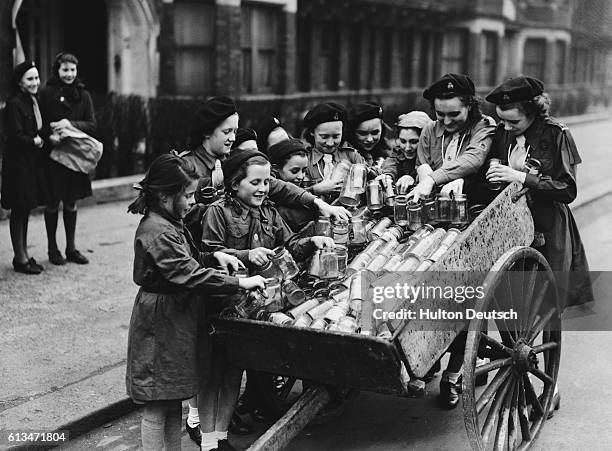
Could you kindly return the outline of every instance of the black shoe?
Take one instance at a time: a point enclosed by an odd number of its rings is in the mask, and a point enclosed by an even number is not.
[[[191,440],[195,442],[198,446],[201,446],[202,439],[199,424],[198,425],[194,427],[190,427],[187,420],[186,420],[185,424],[186,428],[186,430]]]
[[[235,412],[231,419],[229,427],[229,432],[238,435],[249,435],[253,433],[252,427],[241,419]]]
[[[88,264],[89,262],[90,261],[77,250],[75,249],[70,251],[66,250],[66,259],[67,261],[79,264]]]
[[[462,378],[461,375],[456,383],[452,383],[444,377],[440,382],[440,392],[437,399],[440,406],[445,409],[450,410],[456,408],[459,402],[460,396],[462,392]]]
[[[236,451],[236,448],[235,448],[231,445],[227,439],[223,439],[225,440],[219,440],[217,446],[216,450],[221,451]]]
[[[64,265],[66,264],[66,260],[62,255],[60,251],[56,249],[57,250],[50,250],[48,253],[49,260],[51,264],[58,265]]]
[[[28,261],[33,267],[39,269],[41,272],[44,271],[44,267],[41,265],[32,257]]]
[[[12,264],[15,271],[20,273],[33,275],[40,274],[42,270],[32,264],[30,260],[25,263],[19,263],[14,260],[13,260]]]

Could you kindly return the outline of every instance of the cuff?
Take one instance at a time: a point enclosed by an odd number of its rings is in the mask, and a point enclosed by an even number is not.
[[[453,180],[441,169],[439,169],[428,175],[434,180],[436,186],[438,186],[443,185]]]
[[[540,180],[539,176],[538,176],[531,174],[526,174],[523,184],[524,185],[530,188],[535,188],[538,184]]]

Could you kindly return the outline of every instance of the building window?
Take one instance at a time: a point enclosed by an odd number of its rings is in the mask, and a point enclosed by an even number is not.
[[[524,51],[523,74],[541,79],[544,79],[545,74],[546,41],[543,39],[527,39],[524,47]]]
[[[566,47],[566,43],[563,41],[556,41],[555,46],[555,64],[554,83],[561,84],[565,82],[566,59],[565,57]]]
[[[381,39],[378,41],[382,44],[379,49],[380,53],[380,87],[384,89],[391,88],[392,68],[393,35],[390,29],[381,29],[378,33]]]
[[[446,73],[463,73],[466,71],[467,41],[467,33],[463,31],[451,31],[446,33],[443,35],[442,56],[442,62],[441,72]]]
[[[177,94],[204,94],[211,93],[214,88],[214,45],[215,13],[214,4],[189,1],[175,2],[174,9],[174,21],[173,25],[175,50],[174,68],[175,88]]]
[[[483,82],[488,86],[493,86],[496,84],[498,49],[498,35],[494,32],[484,32],[483,35]]]
[[[349,89],[354,90],[360,89],[361,57],[362,28],[359,24],[351,27],[349,34],[350,34],[349,49],[349,58],[348,65],[349,63],[348,85]]]
[[[307,92],[311,90],[311,49],[312,23],[307,19],[298,19],[297,26],[297,41],[296,46],[297,50],[296,59],[296,74],[298,90],[303,92]]]
[[[399,33],[399,50],[398,52],[400,60],[400,68],[401,72],[400,83],[402,87],[412,87],[412,66],[414,55],[414,51],[413,47],[414,43],[414,39],[412,33],[402,29]]]
[[[247,4],[241,6],[242,18],[241,43],[243,69],[242,80],[244,88],[248,93],[263,93],[272,92],[275,86],[276,62],[276,49],[278,45],[279,10],[275,7]]]
[[[320,89],[334,91],[338,89],[339,75],[339,52],[340,42],[339,38],[340,28],[337,23],[329,22],[325,22],[321,24],[319,63],[319,68],[321,75],[321,82]]]

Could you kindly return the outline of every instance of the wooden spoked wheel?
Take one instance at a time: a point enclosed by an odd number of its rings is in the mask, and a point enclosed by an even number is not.
[[[285,413],[297,400],[305,390],[316,383],[314,383],[291,377],[278,376],[262,372],[254,372],[248,376],[253,378],[252,382],[258,391],[258,397],[267,411],[274,416],[279,417]],[[322,424],[333,419],[342,413],[350,403],[357,398],[359,391],[360,390],[340,387],[327,387],[330,394],[330,401],[317,415],[310,423],[312,425]]]
[[[472,448],[479,450],[527,450],[537,437],[547,417],[554,394],[561,353],[561,313],[553,274],[547,262],[539,252],[529,247],[516,247],[505,253],[491,269],[483,284],[484,296],[475,307],[483,312],[515,310],[518,319],[472,319],[469,325],[464,362],[463,397],[464,420]],[[486,386],[476,389],[474,382],[477,376],[488,375]],[[488,360],[476,367],[477,357]]]

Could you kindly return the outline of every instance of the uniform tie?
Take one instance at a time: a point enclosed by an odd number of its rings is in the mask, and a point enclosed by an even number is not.
[[[516,170],[524,171],[524,166],[527,155],[527,151],[525,145],[526,141],[524,135],[518,135],[515,139],[516,143],[509,153],[508,160],[509,166]]]
[[[212,172],[211,179],[212,186],[216,189],[222,189],[224,182],[224,177],[221,162],[222,161],[216,158],[214,169]]]
[[[333,171],[333,155],[329,154],[324,154],[323,156],[324,166],[323,172],[323,176],[325,179],[330,178]]]
[[[35,117],[37,126],[37,130],[41,130],[41,129],[43,125],[42,118],[40,110],[39,105],[35,96],[31,96],[33,104],[33,110]]]

